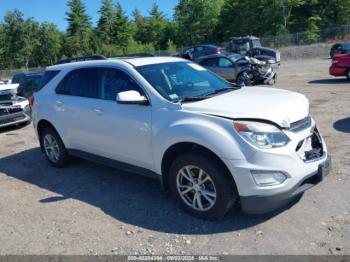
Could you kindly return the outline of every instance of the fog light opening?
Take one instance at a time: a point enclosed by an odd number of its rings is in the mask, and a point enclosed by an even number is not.
[[[251,173],[255,182],[257,185],[262,187],[278,185],[282,184],[287,178],[287,177],[283,172],[275,171],[262,171],[252,170]]]

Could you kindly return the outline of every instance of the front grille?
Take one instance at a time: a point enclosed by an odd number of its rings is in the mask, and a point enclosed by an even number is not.
[[[299,142],[296,148],[296,152],[298,153],[300,157],[303,161],[308,162],[321,158],[324,154],[323,146],[321,137],[316,127],[315,127],[313,132],[312,135]]]
[[[22,108],[18,107],[1,107],[0,110],[0,116],[4,116],[13,114],[22,112],[23,110]]]
[[[292,123],[290,126],[289,130],[294,132],[298,132],[306,129],[311,127],[312,124],[312,120],[311,116],[309,116],[305,118],[298,121]]]
[[[20,121],[25,119],[27,117],[22,113],[17,113],[12,115],[9,117],[4,118],[6,119],[0,119],[0,125],[2,125],[14,122]]]
[[[12,106],[13,104],[13,102],[11,101],[7,101],[5,102],[0,102],[0,106]]]

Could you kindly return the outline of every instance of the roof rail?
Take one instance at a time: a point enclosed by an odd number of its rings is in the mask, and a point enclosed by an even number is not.
[[[105,56],[101,55],[93,55],[91,56],[86,56],[70,58],[64,59],[56,62],[54,65],[64,64],[68,63],[77,62],[85,61],[100,60],[106,60],[107,58]]]
[[[150,57],[155,57],[155,55],[150,53],[136,53],[134,54],[124,55],[112,57],[115,58],[125,58],[123,59],[130,58],[135,58]]]

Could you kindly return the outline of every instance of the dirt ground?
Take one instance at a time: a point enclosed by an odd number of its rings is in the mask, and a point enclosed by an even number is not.
[[[221,221],[209,222],[196,219],[184,213],[179,209],[171,198],[163,195],[157,181],[125,173],[81,160],[75,160],[68,168],[56,169],[50,167],[38,147],[38,143],[31,125],[21,128],[13,128],[0,131],[0,254],[218,254],[350,254],[350,83],[340,79],[336,79],[328,75],[329,59],[311,59],[309,60],[290,60],[283,63],[279,71],[279,81],[276,87],[296,91],[304,94],[310,99],[312,115],[316,120],[325,139],[333,159],[333,168],[331,174],[319,185],[306,192],[299,202],[284,209],[267,215],[253,216],[244,215],[236,209],[231,212]]]

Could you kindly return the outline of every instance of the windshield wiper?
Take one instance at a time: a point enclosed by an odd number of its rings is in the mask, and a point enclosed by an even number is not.
[[[178,103],[189,102],[198,101],[213,97],[214,96],[217,94],[224,92],[236,90],[241,88],[242,87],[238,86],[233,85],[232,87],[227,87],[218,89],[212,92],[205,94],[196,96],[181,98],[183,99],[176,100],[173,102],[180,102]]]
[[[208,93],[203,96],[210,97],[217,94],[229,91],[231,91],[239,89],[241,87],[224,87],[226,88],[221,88],[209,93]]]
[[[201,95],[199,96],[187,97],[177,100],[173,101],[176,102],[182,103],[185,102],[190,102],[199,101],[209,98],[209,97],[205,95]]]

